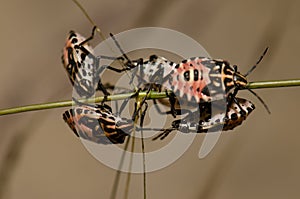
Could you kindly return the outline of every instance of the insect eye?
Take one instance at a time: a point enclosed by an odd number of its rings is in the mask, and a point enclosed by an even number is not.
[[[73,38],[71,42],[72,44],[73,42],[73,44],[78,42],[78,39],[77,38]]]

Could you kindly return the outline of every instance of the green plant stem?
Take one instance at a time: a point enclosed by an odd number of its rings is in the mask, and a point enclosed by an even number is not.
[[[0,116],[5,115],[18,113],[41,110],[57,108],[66,107],[76,105],[76,103],[72,101],[68,100],[69,101],[62,101],[46,103],[36,104],[23,106],[5,109],[1,109],[0,112]],[[122,94],[107,96],[106,102],[107,101],[111,101],[122,100],[130,97],[136,93],[125,93],[127,94]],[[163,92],[150,92],[152,93],[148,94],[148,99],[158,99],[167,97],[165,93]],[[84,100],[77,100],[81,102],[91,103],[95,102],[96,103],[102,102],[104,99],[104,97],[97,97],[92,99]],[[138,97],[144,97],[146,96],[146,92],[140,92]]]
[[[293,79],[289,80],[281,80],[265,81],[253,82],[249,82],[246,88],[251,89],[271,88],[288,87],[300,86],[300,79]]]
[[[43,103],[17,107],[12,108],[2,109],[0,111],[0,116],[4,115],[20,113],[24,112],[41,110],[57,108],[73,106],[75,103],[71,101],[59,101],[57,102]],[[289,87],[300,86],[300,79],[292,79],[290,80],[283,80],[265,81],[253,82],[249,82],[245,89],[255,89],[268,88]],[[127,94],[122,94],[107,96],[107,101],[123,100],[130,97],[134,95],[134,93],[125,93]],[[148,99],[156,99],[165,98],[168,96],[163,92],[155,92],[153,91],[148,94]],[[86,100],[80,100],[78,101],[91,103],[93,102],[98,103],[102,101],[103,101],[103,97],[95,97],[97,98]],[[140,92],[138,97],[141,98],[146,96],[146,92]]]

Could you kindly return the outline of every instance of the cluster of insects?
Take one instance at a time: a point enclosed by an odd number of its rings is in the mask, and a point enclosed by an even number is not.
[[[242,89],[246,89],[247,81],[246,77],[252,72],[261,61],[268,49],[265,50],[262,55],[256,63],[246,74],[242,74],[237,70],[237,66],[231,66],[227,61],[219,59],[213,59],[205,57],[195,57],[184,60],[179,63],[175,63],[157,55],[152,55],[146,60],[142,59],[132,60],[124,53],[118,42],[111,33],[111,37],[122,54],[122,57],[112,57],[101,55],[95,55],[93,49],[88,43],[94,36],[96,28],[94,26],[91,36],[86,38],[71,30],[67,38],[63,52],[62,61],[71,82],[80,98],[89,98],[95,95],[96,90],[104,93],[104,98],[110,95],[106,87],[102,84],[100,76],[103,71],[107,69],[119,73],[131,71],[130,82],[137,82],[135,93],[136,96],[140,90],[148,94],[152,91],[165,92],[168,97],[168,104],[170,111],[165,112],[157,111],[162,114],[170,114],[175,118],[179,115],[183,115],[182,119],[174,119],[169,128],[158,130],[162,132],[152,139],[163,139],[171,132],[175,130],[184,133],[200,133],[213,132],[219,129],[227,130],[231,130],[240,125],[255,108],[253,103],[245,99],[237,97],[238,91]],[[121,117],[122,109],[113,114],[112,108],[104,102],[94,105],[83,103],[74,99],[76,106],[64,113],[63,118],[76,135],[82,138],[98,143],[109,144],[107,143],[119,144],[123,143],[126,137],[131,135],[137,115],[142,112],[140,119],[140,129],[143,129],[143,121],[147,108],[147,96],[141,100],[141,105],[136,107],[131,118],[127,118]],[[101,65],[101,59],[119,60],[123,67],[119,69],[111,66]],[[223,100],[225,103],[225,109],[216,113],[212,109],[211,105]],[[258,98],[269,112],[268,108],[259,96],[256,95],[252,90],[247,89]],[[187,107],[193,107],[193,109],[183,109],[180,105],[187,105]],[[122,106],[126,106],[126,99]],[[153,103],[158,103],[155,99]],[[141,110],[144,105],[144,110]]]

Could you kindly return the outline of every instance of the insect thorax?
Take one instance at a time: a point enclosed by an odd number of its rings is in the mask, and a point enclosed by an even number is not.
[[[141,87],[145,86],[152,84],[152,85],[156,85],[158,87],[163,87],[167,89],[170,88],[169,84],[170,74],[174,73],[174,68],[176,64],[167,60],[163,57],[159,57],[155,55],[151,55],[149,59],[145,61],[141,64],[137,66],[133,72],[133,76],[134,74],[138,82],[138,86]]]

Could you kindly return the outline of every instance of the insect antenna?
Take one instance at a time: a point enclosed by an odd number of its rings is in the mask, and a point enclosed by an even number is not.
[[[270,47],[267,47],[262,54],[258,60],[255,64],[244,76],[245,77],[247,77],[257,66],[262,60],[263,58],[267,52],[269,48]],[[270,110],[266,104],[261,97],[258,96],[255,92],[248,88],[245,88],[249,91],[255,96],[257,97],[255,98],[259,98],[258,99],[263,105],[269,114],[271,114]]]
[[[252,94],[258,98],[258,99],[263,105],[269,114],[271,114],[270,110],[266,104],[261,97],[258,96],[260,95],[258,95],[253,91],[251,89],[247,88],[247,90],[251,92]]]
[[[267,52],[269,48],[268,46],[264,51],[263,53],[259,59],[256,63],[244,76],[247,77],[257,66],[262,60],[265,55]]]
[[[76,0],[72,0],[79,8],[90,22],[94,27],[97,27],[96,30],[99,34],[102,40],[105,40],[106,39],[99,27],[98,27],[88,14],[81,4]]]

